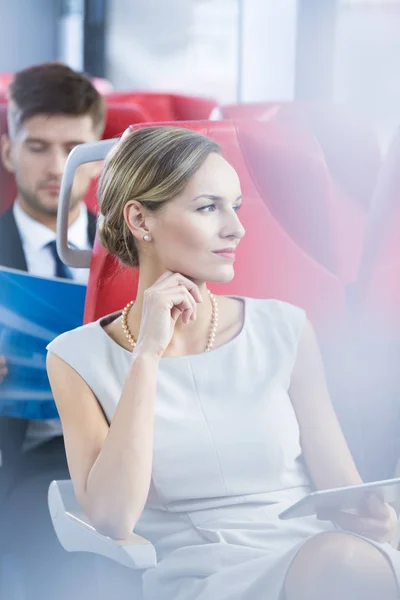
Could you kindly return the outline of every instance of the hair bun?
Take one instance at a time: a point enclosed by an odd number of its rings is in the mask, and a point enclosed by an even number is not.
[[[125,223],[117,228],[110,225],[101,213],[98,218],[98,228],[100,241],[104,248],[110,253],[116,256],[120,262],[131,267],[135,267],[139,265],[138,255],[133,236],[127,229]]]

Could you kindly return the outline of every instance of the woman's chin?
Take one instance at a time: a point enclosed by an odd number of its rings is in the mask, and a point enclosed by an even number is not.
[[[207,269],[199,271],[188,270],[173,270],[179,272],[189,279],[197,283],[201,282],[220,283],[227,283],[233,280],[235,273],[233,266],[225,266],[222,268],[214,269]]]
[[[218,271],[214,270],[214,271],[209,273],[205,281],[216,283],[227,283],[233,280],[235,274],[234,267],[219,269]]]

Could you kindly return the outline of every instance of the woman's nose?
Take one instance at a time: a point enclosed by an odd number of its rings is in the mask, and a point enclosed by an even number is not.
[[[226,221],[225,221],[222,233],[223,237],[228,237],[236,239],[241,239],[245,234],[245,230],[240,220],[236,211],[232,209],[226,216]]]

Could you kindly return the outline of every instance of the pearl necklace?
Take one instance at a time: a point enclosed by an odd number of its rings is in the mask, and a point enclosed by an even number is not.
[[[218,323],[218,306],[216,297],[208,290],[209,295],[212,307],[211,326],[210,332],[207,344],[204,352],[209,352],[212,348],[215,340]],[[134,299],[125,306],[122,312],[121,317],[121,325],[125,335],[129,343],[134,350],[137,342],[134,338],[131,333],[127,322],[128,314],[134,303]]]

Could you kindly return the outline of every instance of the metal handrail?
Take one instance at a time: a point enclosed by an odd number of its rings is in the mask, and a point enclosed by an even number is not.
[[[80,250],[69,247],[68,242],[69,208],[73,183],[76,171],[79,166],[86,163],[103,160],[111,148],[118,142],[120,138],[113,139],[105,140],[79,145],[72,150],[68,157],[62,179],[60,190],[59,202],[57,220],[57,251],[62,261],[69,266],[75,268],[89,268],[91,262],[92,250]]]

